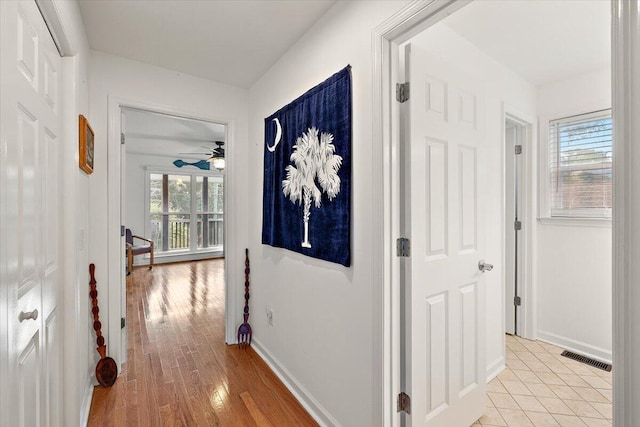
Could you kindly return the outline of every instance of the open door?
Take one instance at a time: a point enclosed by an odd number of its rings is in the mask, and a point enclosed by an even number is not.
[[[486,393],[485,330],[485,271],[490,271],[491,265],[483,264],[484,234],[482,181],[484,176],[484,101],[482,85],[467,74],[416,46],[408,45],[405,50],[405,72],[410,83],[410,99],[403,104],[401,112],[405,129],[404,230],[410,241],[410,255],[404,260],[405,366],[406,390],[411,400],[411,412],[406,416],[407,425],[455,427],[471,425],[484,414]]]
[[[120,199],[121,237],[121,251],[119,276],[120,284],[120,316],[121,322],[120,337],[120,357],[119,359],[121,364],[127,362],[128,350],[128,337],[126,324],[127,308],[126,292],[127,284],[126,278],[127,270],[126,263],[124,255],[126,251],[126,241],[124,228],[129,227],[126,216],[127,200],[127,189],[126,185],[127,173],[127,167],[126,163],[127,159],[125,146],[123,145],[126,137],[126,115],[120,108],[120,125],[121,145],[119,146],[120,158]]]
[[[515,335],[522,335],[521,326],[522,322],[520,309],[522,298],[523,256],[523,230],[525,217],[523,207],[524,186],[523,171],[523,153],[527,126],[508,118],[505,121],[505,253],[505,333]]]

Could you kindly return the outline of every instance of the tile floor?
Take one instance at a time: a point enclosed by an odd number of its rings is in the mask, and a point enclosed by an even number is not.
[[[542,426],[612,426],[612,377],[610,373],[564,357],[560,355],[563,349],[549,344],[506,335],[507,354],[506,369],[487,385],[487,412],[472,426],[507,426],[511,427]]]

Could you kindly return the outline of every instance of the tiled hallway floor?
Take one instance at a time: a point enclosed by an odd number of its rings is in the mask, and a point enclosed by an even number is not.
[[[507,335],[506,340],[507,354],[506,369],[487,385],[487,412],[472,426],[508,426],[512,427],[541,426],[612,426],[612,377],[611,373],[571,360],[560,355],[563,349],[543,342],[529,340]]]

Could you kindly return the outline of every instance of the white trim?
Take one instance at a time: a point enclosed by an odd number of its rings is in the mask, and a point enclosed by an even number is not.
[[[372,156],[374,176],[373,181],[383,191],[374,193],[373,206],[373,228],[375,246],[381,250],[374,251],[373,316],[373,388],[373,419],[382,421],[383,426],[400,426],[401,418],[395,407],[396,396],[401,391],[400,364],[401,357],[400,324],[400,264],[392,249],[400,232],[400,174],[398,108],[393,92],[398,74],[398,45],[469,3],[467,0],[432,0],[428,1],[413,1],[381,24],[372,31],[372,58],[373,148]]]
[[[82,403],[80,409],[80,426],[87,426],[89,417],[92,400],[93,397],[94,385],[91,380],[91,378],[89,378],[82,396]],[[120,381],[124,381],[125,379],[121,377]]]
[[[0,241],[0,355],[0,401],[0,425],[9,425],[9,400],[8,395],[11,388],[8,350],[10,341],[8,332],[9,318],[8,310],[9,286],[5,285],[9,283],[8,264],[7,239],[3,237]],[[6,236],[9,231],[7,223],[7,182],[6,178],[8,159],[8,142],[5,138],[0,143],[0,235]],[[0,4],[0,30],[7,27],[8,14],[7,10],[8,4]],[[9,61],[5,60],[0,66],[0,73],[4,73]],[[3,104],[0,100],[0,120],[5,119]],[[63,354],[63,346],[59,345],[59,354]],[[67,76],[63,73],[63,79]],[[3,88],[0,82],[0,90]]]
[[[538,218],[538,222],[543,225],[554,226],[568,226],[579,227],[602,228],[612,228],[612,218],[580,218],[558,217],[550,217],[548,218]]]
[[[278,359],[265,348],[259,340],[254,337],[251,345],[253,349],[277,376],[317,423],[323,426],[333,426],[338,427],[341,425],[330,414],[310,393],[284,366]]]
[[[72,46],[68,35],[69,31],[65,29],[59,8],[58,1],[35,0],[36,3],[51,35],[55,45],[61,57],[73,56],[77,53]]]
[[[224,252],[219,250],[216,251],[212,250],[207,251],[202,251],[186,254],[180,253],[176,254],[172,253],[160,253],[154,255],[154,265],[181,262],[185,261],[208,260],[220,258],[224,258]],[[134,266],[141,266],[148,265],[148,255],[138,261],[134,261]]]
[[[506,369],[506,360],[504,356],[501,356],[495,360],[488,365],[487,370],[487,384],[497,377],[500,373]]]
[[[613,417],[615,426],[640,426],[640,378],[640,322],[640,289],[638,285],[640,276],[640,224],[637,220],[640,216],[640,188],[636,185],[640,180],[640,123],[637,119],[640,115],[640,1],[612,0],[612,56],[614,147],[613,153],[614,169],[613,252],[613,366]]]
[[[108,268],[106,274],[106,282],[108,286],[108,303],[106,324],[108,333],[106,337],[108,348],[119,367],[126,359],[126,350],[120,339],[115,338],[121,336],[120,319],[122,315],[121,294],[125,278],[125,260],[123,254],[123,239],[120,235],[121,217],[121,181],[122,177],[121,158],[122,147],[121,142],[121,108],[131,108],[226,125],[226,139],[228,143],[226,150],[227,164],[225,175],[225,205],[227,212],[232,212],[237,201],[233,191],[235,181],[231,171],[235,170],[234,154],[235,120],[207,117],[195,112],[177,110],[168,106],[153,104],[108,94],[107,168],[108,172],[107,195],[108,204],[107,251]],[[236,269],[228,268],[237,264],[235,253],[236,240],[236,219],[231,215],[226,215],[224,232],[228,254],[225,258],[225,341],[229,344],[236,343],[237,314],[236,299],[238,284]]]
[[[591,357],[604,362],[611,363],[612,359],[612,352],[607,349],[595,346],[576,340],[548,332],[538,330],[538,340],[572,351],[576,353]]]

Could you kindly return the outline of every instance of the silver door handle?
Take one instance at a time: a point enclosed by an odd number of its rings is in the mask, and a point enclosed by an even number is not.
[[[19,315],[19,321],[22,322],[25,320],[30,320],[28,319],[35,320],[36,320],[38,316],[38,311],[39,310],[35,309],[31,312],[25,313],[26,312],[21,312]]]
[[[493,268],[493,264],[485,263],[485,261],[484,260],[480,260],[478,263],[478,269],[482,272],[491,271]]]

